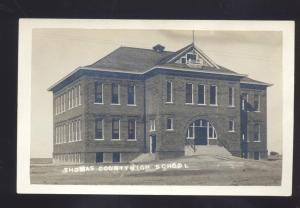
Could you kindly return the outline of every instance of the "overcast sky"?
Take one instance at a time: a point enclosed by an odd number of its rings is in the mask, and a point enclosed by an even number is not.
[[[162,31],[138,30],[95,30],[63,29],[34,29],[32,40],[32,90],[31,99],[32,103],[31,148],[31,157],[51,157],[53,148],[52,143],[53,137],[52,92],[46,91],[50,86],[79,66],[84,66],[95,62],[102,57],[121,46],[125,46],[145,48],[150,48],[159,43],[167,48],[164,50],[175,51],[191,43],[192,39],[192,31],[172,31],[166,30]],[[242,74],[247,74],[252,78],[269,83],[274,84],[272,87],[268,88],[268,101],[267,105],[268,109],[268,150],[282,152],[282,56],[282,37],[281,32],[265,32],[259,31],[248,32],[236,31],[195,31],[195,43],[202,50],[216,63]]]

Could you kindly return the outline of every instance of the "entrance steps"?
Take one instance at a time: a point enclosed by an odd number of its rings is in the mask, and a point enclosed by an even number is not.
[[[225,148],[226,147],[215,145],[195,145],[196,149],[195,153],[193,149],[191,146],[187,145],[185,147],[185,156],[200,155],[210,155],[214,156],[229,157],[233,155]]]
[[[148,153],[145,153],[141,154],[131,161],[129,162],[132,163],[141,163],[148,162],[156,160],[156,154]]]

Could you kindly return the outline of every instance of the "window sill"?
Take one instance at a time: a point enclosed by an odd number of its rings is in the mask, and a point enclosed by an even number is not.
[[[218,107],[218,104],[209,104],[209,106],[214,107]]]
[[[185,103],[185,105],[194,105],[194,103]]]
[[[174,102],[165,102],[165,104],[174,104]]]
[[[104,141],[104,137],[103,139],[96,139],[96,138],[93,140],[98,141]]]
[[[208,138],[208,140],[217,140],[217,138]]]
[[[120,103],[116,104],[115,103],[111,103],[111,105],[116,105],[117,106],[122,105]]]
[[[196,104],[199,106],[206,106],[208,104],[203,103],[205,104]]]
[[[137,107],[136,106],[138,105],[134,104],[127,104],[127,106]]]
[[[93,104],[99,105],[103,105],[105,103],[96,103],[96,102]]]
[[[111,139],[111,141],[121,141],[121,139]]]
[[[234,130],[231,130],[227,132],[234,133],[236,132]]]
[[[252,141],[256,143],[262,142],[260,140],[258,141]]]
[[[194,138],[192,137],[187,137],[186,139],[190,140],[194,140]]]
[[[171,132],[175,130],[173,129],[166,129],[166,131],[167,131]]]
[[[258,113],[262,112],[260,111],[254,111],[252,112]]]
[[[229,108],[235,108],[237,106],[228,105],[230,106],[226,106]]]
[[[126,141],[132,142],[130,141],[134,142],[138,140],[136,139],[127,139]]]

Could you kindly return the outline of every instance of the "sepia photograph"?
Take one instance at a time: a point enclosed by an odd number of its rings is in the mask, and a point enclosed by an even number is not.
[[[176,21],[82,20],[31,20],[21,19],[20,23],[19,40],[19,65],[18,120],[18,160],[17,187],[19,193],[102,194],[241,195],[278,195],[285,196],[291,194],[293,139],[293,106],[294,78],[293,51],[294,31],[293,22],[283,21]]]

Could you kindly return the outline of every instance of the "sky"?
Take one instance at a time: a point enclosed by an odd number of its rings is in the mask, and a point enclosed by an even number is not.
[[[121,46],[125,46],[151,49],[154,45],[159,44],[165,46],[165,50],[174,51],[181,49],[192,42],[192,31],[186,30],[130,30],[72,29],[33,29],[32,36],[32,64],[31,97],[31,142],[30,149],[31,157],[51,157],[53,149],[52,145],[53,137],[53,119],[52,92],[46,91],[50,86],[80,66],[90,65],[109,53]],[[250,78],[273,84],[267,91],[268,149],[270,151],[282,152],[282,56],[282,32],[258,31],[214,31],[196,30],[194,34],[195,44],[216,63],[241,74],[248,74]]]

